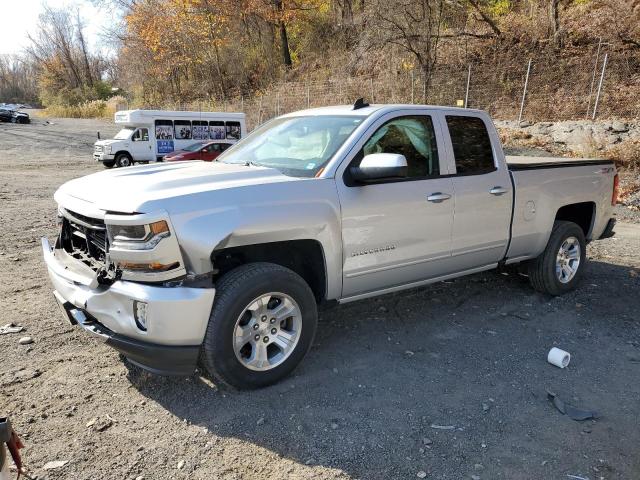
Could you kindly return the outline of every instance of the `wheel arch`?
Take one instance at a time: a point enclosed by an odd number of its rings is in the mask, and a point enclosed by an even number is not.
[[[569,221],[577,224],[582,230],[586,240],[590,240],[592,238],[592,234],[594,223],[596,216],[596,206],[595,202],[581,202],[562,206],[557,210],[554,221]]]
[[[221,276],[239,266],[256,262],[264,262],[276,264],[294,271],[304,279],[312,290],[317,301],[321,302],[327,298],[328,285],[327,268],[324,249],[320,241],[313,239],[297,239],[229,247],[213,250],[210,257],[214,270],[214,281]]]

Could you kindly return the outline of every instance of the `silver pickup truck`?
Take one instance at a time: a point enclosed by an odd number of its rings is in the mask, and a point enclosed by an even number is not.
[[[43,237],[43,251],[54,293],[67,319],[110,344],[136,365],[161,374],[192,374],[199,365],[215,379],[239,388],[256,388],[275,382],[294,370],[311,346],[317,326],[317,303],[328,301],[348,302],[518,263],[536,290],[556,296],[574,288],[584,270],[586,243],[613,235],[613,208],[617,194],[617,174],[610,161],[519,157],[506,158],[489,115],[476,110],[411,105],[368,105],[360,101],[356,105],[313,109],[284,115],[261,126],[212,163],[186,162],[140,166],[101,172],[67,182],[55,193],[61,230],[53,246]]]

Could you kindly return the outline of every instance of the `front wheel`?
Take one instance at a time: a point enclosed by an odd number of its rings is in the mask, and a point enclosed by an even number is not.
[[[121,153],[123,154],[118,154],[115,159],[115,164],[119,167],[127,167],[132,165],[132,161],[131,157],[127,154],[125,153]]]
[[[109,169],[114,167],[115,163],[116,163],[115,160],[110,160],[112,161],[104,161],[102,162],[105,168]]]
[[[535,290],[553,295],[560,295],[574,289],[577,285],[583,272],[586,261],[586,243],[583,230],[575,223],[567,221],[555,221],[547,246],[543,253],[529,263],[529,279]]]
[[[317,326],[317,309],[314,295],[307,283],[296,273],[279,265],[267,263],[253,263],[241,266],[224,275],[216,284],[216,296],[202,348],[201,363],[213,378],[239,389],[254,389],[275,383],[293,371],[311,347]]]

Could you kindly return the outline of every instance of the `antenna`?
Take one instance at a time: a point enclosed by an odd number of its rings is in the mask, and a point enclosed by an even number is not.
[[[361,98],[357,99],[354,104],[353,106],[353,110],[356,110],[367,107],[370,105],[363,100],[362,96]]]

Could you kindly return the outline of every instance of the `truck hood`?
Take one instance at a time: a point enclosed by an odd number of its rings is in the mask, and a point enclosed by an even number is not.
[[[197,161],[186,161],[173,163],[163,163],[107,170],[69,181],[61,186],[55,194],[55,198],[58,203],[72,210],[80,205],[81,210],[126,213],[148,213],[149,209],[164,209],[169,211],[169,202],[163,206],[163,201],[176,197],[211,191],[269,183],[299,181],[306,179],[286,176],[275,169],[238,164],[208,163]]]
[[[94,144],[94,146],[106,146],[118,143],[127,141],[128,140],[108,139],[104,139],[102,140],[97,140]]]

